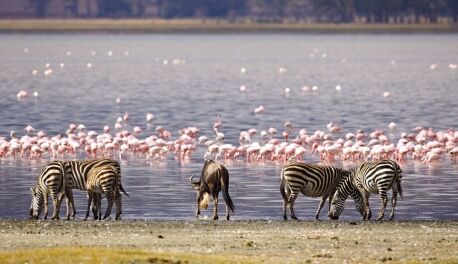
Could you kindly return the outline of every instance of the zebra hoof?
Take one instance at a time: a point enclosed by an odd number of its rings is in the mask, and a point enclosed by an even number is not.
[[[292,214],[291,219],[295,220],[299,220],[298,219],[296,216],[293,215]]]
[[[286,215],[284,215],[283,218],[283,220],[287,220],[288,219]]]

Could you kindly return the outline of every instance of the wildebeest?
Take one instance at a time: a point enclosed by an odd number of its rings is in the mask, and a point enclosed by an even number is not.
[[[226,209],[226,219],[229,220],[230,218],[229,211],[234,212],[234,206],[228,192],[229,184],[229,174],[227,169],[221,164],[212,160],[206,160],[203,167],[199,181],[194,181],[192,175],[190,180],[193,188],[197,190],[197,204],[196,217],[200,216],[200,208],[207,209],[209,203],[210,195],[212,196],[214,203],[213,216],[213,220],[218,219],[218,215],[217,211],[218,207],[218,195],[221,190],[225,201]]]

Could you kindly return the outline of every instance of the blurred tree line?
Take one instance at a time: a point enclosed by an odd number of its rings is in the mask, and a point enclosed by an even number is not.
[[[338,23],[353,22],[376,23],[401,23],[438,22],[438,17],[447,18],[451,21],[458,23],[458,0],[28,0],[38,17],[45,17],[49,6],[58,1],[63,1],[65,6],[65,12],[67,16],[78,17],[90,16],[91,3],[96,6],[96,17],[131,17],[182,18],[225,18],[230,20],[243,19],[248,19],[259,22],[333,22]],[[86,3],[87,15],[82,11],[77,9],[82,7],[80,2]]]

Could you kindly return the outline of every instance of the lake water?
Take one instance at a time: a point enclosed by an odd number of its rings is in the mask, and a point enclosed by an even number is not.
[[[410,132],[414,127],[423,126],[441,130],[458,127],[458,70],[447,67],[458,62],[458,35],[311,35],[289,34],[263,35],[144,35],[114,34],[101,35],[55,34],[0,34],[0,136],[7,137],[12,129],[23,136],[25,126],[30,125],[51,135],[64,134],[70,123],[83,123],[88,129],[100,132],[104,125],[113,126],[117,117],[129,111],[130,117],[128,128],[139,126],[143,128],[142,138],[152,133],[157,125],[165,127],[176,137],[181,127],[198,126],[201,135],[213,137],[212,127],[218,113],[222,115],[222,129],[228,143],[237,144],[240,131],[255,127],[258,131],[272,127],[282,130],[285,121],[291,121],[295,128],[306,128],[309,132],[326,129],[326,124],[332,121],[343,127],[341,136],[359,129],[370,131],[380,128],[387,130],[389,122],[396,122],[398,129],[388,135],[395,143],[402,131]],[[123,183],[130,196],[123,199],[123,219],[194,219],[195,193],[189,183],[189,176],[200,173],[205,147],[199,147],[189,161],[180,161],[170,154],[165,161],[151,161],[139,156],[129,155],[122,161]],[[412,161],[403,164],[404,199],[398,200],[397,219],[458,219],[458,165],[447,158],[435,165]],[[278,189],[281,164],[276,162],[254,163],[238,160],[225,163],[230,172],[230,193],[236,208],[234,219],[281,219],[282,200]],[[0,159],[0,218],[27,218],[30,201],[29,189],[35,182],[40,168],[48,159]],[[312,219],[319,200],[300,195],[296,204],[296,213],[300,219]],[[86,202],[85,194],[75,189],[78,217],[83,216]],[[341,219],[360,219],[350,200]],[[372,211],[377,214],[380,199],[374,194],[371,199]],[[157,116],[152,126],[146,124],[145,115],[149,111]],[[15,97],[19,90],[26,90],[30,95],[21,101]],[[261,105],[266,109],[262,115],[255,115],[252,110]],[[316,91],[301,91],[304,85],[319,87]],[[47,62],[53,71],[48,77],[44,75]],[[306,161],[318,162],[316,156],[306,155]],[[224,213],[224,204],[220,198],[220,218]],[[247,91],[240,93],[240,85],[245,85]],[[438,65],[434,71],[429,68],[432,64]],[[291,92],[285,95],[284,88],[290,88]],[[383,92],[390,92],[390,97],[384,97]],[[203,212],[211,218],[211,210]],[[40,95],[36,98],[31,95],[36,91]],[[341,85],[341,91],[336,91],[336,85]],[[321,219],[328,219],[323,211]],[[121,104],[115,103],[119,96]]]

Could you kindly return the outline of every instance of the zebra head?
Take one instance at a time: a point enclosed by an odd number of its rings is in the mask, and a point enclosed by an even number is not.
[[[338,220],[344,209],[345,199],[343,199],[340,195],[339,191],[337,191],[332,199],[330,208],[329,213],[328,215],[330,219],[334,220]]]
[[[43,209],[43,204],[44,200],[43,197],[37,187],[31,187],[30,190],[32,195],[32,199],[30,207],[30,213],[31,219],[38,219],[41,213],[42,207]]]

